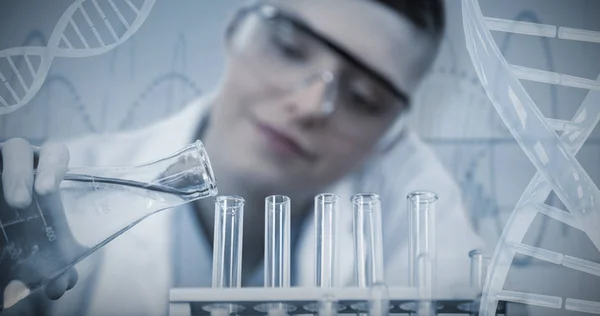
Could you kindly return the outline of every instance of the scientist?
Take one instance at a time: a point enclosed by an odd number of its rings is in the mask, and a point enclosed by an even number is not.
[[[2,148],[5,201],[14,208],[27,208],[34,192],[45,195],[54,194],[68,165],[102,166],[139,164],[166,156],[197,139],[202,140],[211,159],[221,195],[237,195],[245,197],[243,286],[262,286],[264,234],[264,198],[273,194],[288,195],[292,202],[292,285],[311,285],[314,260],[312,207],[314,195],[323,192],[337,193],[346,203],[352,194],[360,192],[378,192],[382,198],[385,280],[389,285],[407,285],[407,224],[406,195],[414,190],[433,190],[439,195],[437,225],[439,284],[446,287],[468,284],[468,251],[482,244],[471,228],[461,201],[459,189],[434,155],[403,122],[411,107],[411,99],[436,56],[443,36],[444,14],[442,0],[329,0],[277,1],[256,1],[242,7],[233,18],[225,34],[226,67],[215,91],[161,122],[141,130],[111,135],[93,135],[61,144],[47,144],[40,149],[37,175],[33,175],[34,153],[30,145],[22,139],[10,139]],[[167,313],[169,289],[175,287],[206,287],[211,285],[213,219],[214,205],[210,198],[176,210],[165,211],[149,218],[112,242],[46,287],[42,308],[54,315],[163,315]],[[353,285],[351,206],[345,204],[340,208],[338,244],[342,250],[338,275],[342,285]]]

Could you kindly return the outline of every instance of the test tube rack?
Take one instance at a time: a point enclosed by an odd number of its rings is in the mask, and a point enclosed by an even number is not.
[[[169,316],[187,316],[212,315],[207,307],[216,304],[233,304],[242,308],[234,314],[241,315],[252,315],[263,314],[255,308],[261,305],[272,303],[282,303],[291,307],[288,311],[288,315],[311,314],[316,313],[305,308],[313,304],[317,304],[327,297],[332,298],[339,304],[338,314],[348,314],[367,313],[369,312],[360,308],[368,305],[373,299],[373,294],[369,288],[350,287],[328,288],[306,287],[272,288],[254,287],[236,288],[173,288],[170,292]],[[438,306],[438,314],[469,314],[468,306],[476,306],[480,293],[472,288],[451,288],[439,291],[435,300]],[[389,303],[389,314],[406,314],[420,301],[418,289],[407,287],[389,287],[386,299]],[[504,304],[499,304],[497,314],[504,314]]]
[[[480,286],[437,288],[432,270],[435,264],[435,243],[429,243],[424,247],[411,247],[409,259],[412,268],[409,274],[414,275],[418,272],[419,278],[414,278],[409,287],[390,287],[384,284],[380,196],[372,193],[362,193],[352,196],[353,210],[354,251],[356,260],[355,273],[355,286],[336,287],[332,281],[335,256],[335,218],[338,196],[330,194],[322,194],[315,197],[315,249],[317,261],[313,286],[290,287],[289,267],[290,257],[290,198],[282,195],[270,196],[265,199],[265,263],[265,287],[241,287],[240,261],[244,200],[234,196],[224,196],[217,199],[215,206],[216,211],[214,247],[216,255],[213,265],[213,286],[208,288],[175,288],[170,291],[169,316],[216,315],[255,315],[259,314],[286,315],[317,314],[321,315],[354,314],[384,315],[398,313],[430,313],[434,310],[440,314],[475,314],[479,308]],[[409,234],[419,234],[410,239],[414,245],[425,245],[425,241],[433,239],[434,207],[438,195],[427,191],[418,191],[408,196],[410,211],[415,214],[408,220],[415,224]]]

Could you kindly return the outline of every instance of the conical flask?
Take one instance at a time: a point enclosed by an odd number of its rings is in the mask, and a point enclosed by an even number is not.
[[[34,194],[30,206],[23,210],[12,209],[6,204],[0,186],[0,244],[1,248],[0,261],[0,310],[9,308],[48,282],[152,214],[195,200],[217,195],[216,183],[209,159],[201,142],[197,141],[168,157],[146,164],[128,167],[92,168],[69,168],[57,194],[45,196]]]

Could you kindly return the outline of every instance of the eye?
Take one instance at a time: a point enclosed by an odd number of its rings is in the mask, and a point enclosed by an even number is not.
[[[276,41],[275,44],[280,51],[281,52],[287,57],[293,58],[294,59],[299,60],[303,59],[304,55],[302,49],[295,44],[297,43],[291,43],[288,41]]]
[[[286,57],[296,60],[302,60],[306,58],[306,52],[300,38],[299,32],[292,24],[288,23],[276,23],[273,25],[274,29],[272,38],[272,42],[278,51],[282,53]]]
[[[376,92],[364,82],[356,81],[352,85],[350,90],[351,104],[356,108],[361,111],[366,113],[375,115],[383,112],[384,108],[381,103],[378,97]]]
[[[361,95],[356,93],[352,93],[352,104],[359,110],[366,113],[374,115],[377,115],[383,112],[383,108],[378,104],[376,102],[372,101]]]

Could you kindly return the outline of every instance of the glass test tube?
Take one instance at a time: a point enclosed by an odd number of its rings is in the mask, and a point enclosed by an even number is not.
[[[352,196],[353,212],[354,250],[355,254],[355,274],[358,287],[369,287],[376,283],[384,283],[382,227],[381,218],[381,203],[379,195],[371,193],[361,193]]]
[[[372,285],[370,291],[369,311],[368,316],[388,316],[390,308],[389,299],[389,290],[386,284],[381,283],[377,283]]]
[[[477,289],[482,292],[487,278],[488,269],[491,259],[489,256],[483,254],[481,250],[476,249],[469,252],[470,262],[470,286]]]
[[[290,246],[291,205],[289,197],[280,195],[266,197],[265,206],[265,230],[264,277],[264,287],[290,287]]]
[[[234,288],[241,287],[242,261],[243,216],[245,201],[243,198],[236,196],[218,196],[215,200],[215,213],[214,226],[213,249],[213,263],[212,286],[215,288]],[[214,304],[202,307],[209,312],[214,316],[228,315],[232,312],[241,311],[243,307],[232,304],[224,303],[222,304]]]
[[[319,301],[318,308],[317,308],[316,312],[318,316],[336,316],[338,313],[339,306],[338,302],[336,298],[330,295],[328,295]],[[316,311],[309,310],[310,311],[314,312]]]
[[[212,286],[218,288],[228,288],[241,287],[242,255],[243,221],[244,206],[245,202],[243,198],[235,196],[218,196],[215,201],[214,239],[213,242],[213,271]]]
[[[483,292],[491,259],[488,255],[484,255],[482,251],[478,249],[476,249],[469,252],[470,262],[470,283],[471,287],[478,290],[480,294]],[[474,316],[479,314],[479,300],[467,305],[469,313]]]
[[[265,238],[264,261],[264,287],[290,287],[290,264],[291,246],[290,242],[291,238],[290,234],[291,224],[291,203],[289,197],[281,195],[275,195],[265,198]],[[290,306],[280,303],[273,303],[269,304],[263,304],[256,307],[258,311],[266,313],[272,316],[288,315],[287,312],[295,309],[295,306]]]
[[[435,225],[435,204],[439,198],[435,193],[427,191],[411,192],[407,197],[408,203],[409,231],[409,282],[410,286],[418,288],[422,300],[417,307],[417,315],[435,315],[435,311],[431,301],[435,288],[436,270]]]
[[[315,266],[314,283],[315,287],[333,287],[337,284],[336,277],[336,239],[338,204],[339,196],[329,193],[324,193],[315,196],[314,202],[315,244]],[[322,316],[336,316],[340,307],[336,299],[330,295],[326,295],[317,303],[311,303],[304,307],[307,310]]]
[[[315,216],[315,250],[316,254],[315,283],[315,287],[332,287],[336,285],[335,277],[336,263],[336,218],[338,211],[338,196],[334,194],[324,193],[316,196],[314,200]]]

